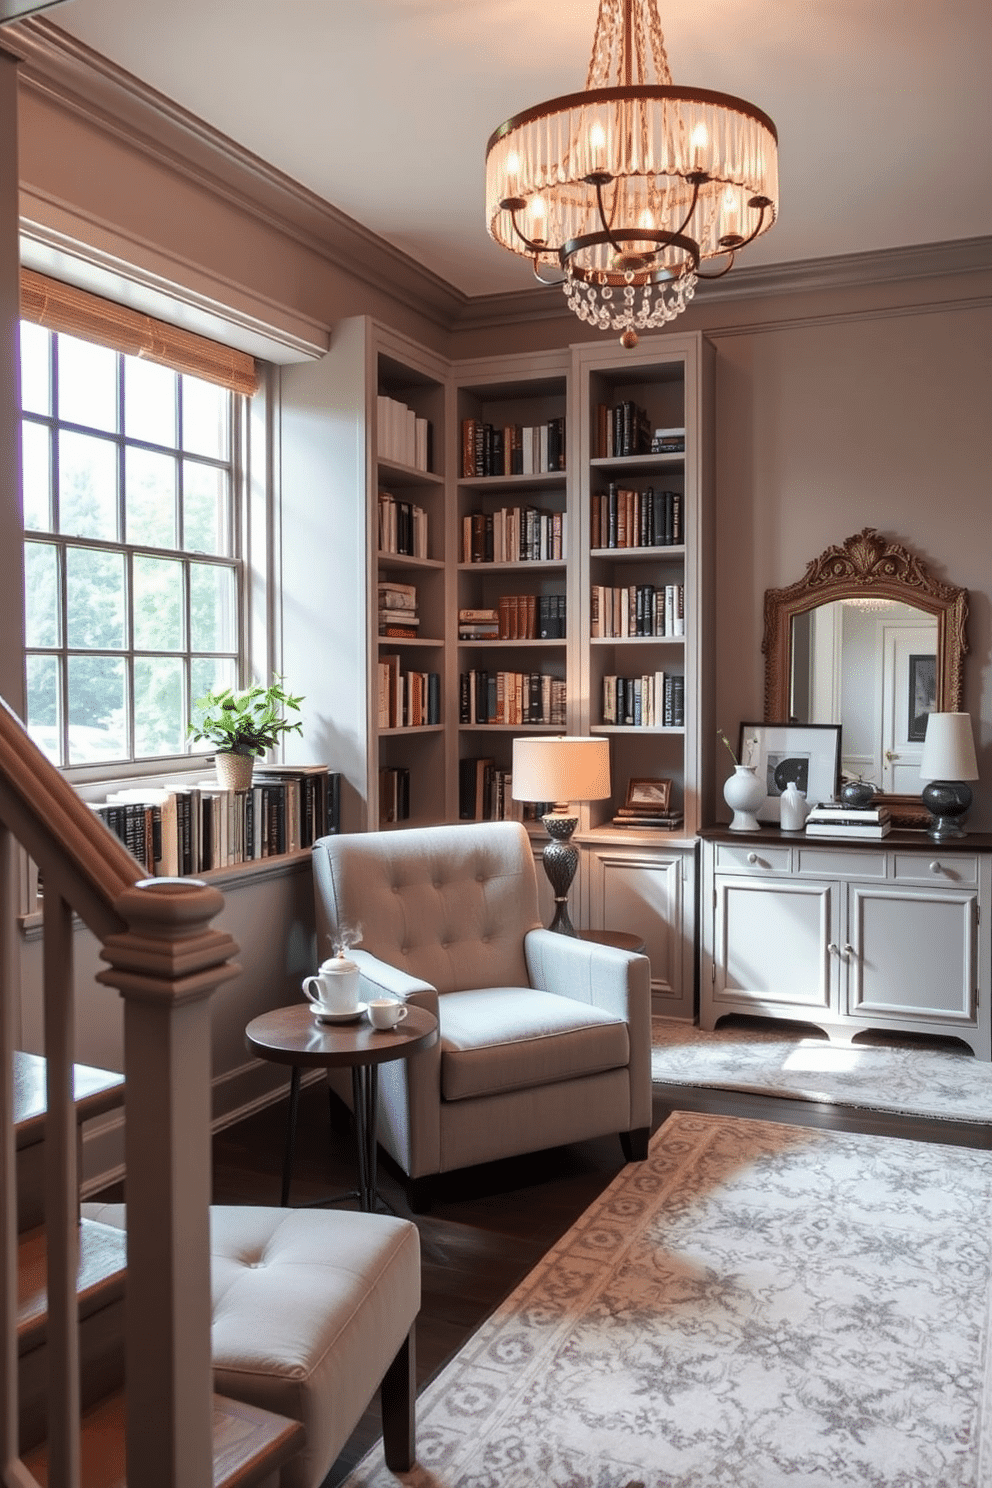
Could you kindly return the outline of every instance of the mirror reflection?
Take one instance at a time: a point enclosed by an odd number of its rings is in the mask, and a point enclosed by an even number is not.
[[[935,615],[896,600],[863,596],[836,600],[792,616],[790,641],[789,714],[796,723],[842,724],[843,773],[865,779],[887,792],[917,794],[921,789],[919,767],[927,716],[937,705],[938,620]]]

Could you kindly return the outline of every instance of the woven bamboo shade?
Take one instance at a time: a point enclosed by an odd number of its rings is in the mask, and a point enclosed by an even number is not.
[[[138,356],[225,387],[236,393],[250,396],[258,390],[259,380],[254,357],[26,268],[22,269],[20,291],[22,318],[54,330],[103,345],[123,353]]]

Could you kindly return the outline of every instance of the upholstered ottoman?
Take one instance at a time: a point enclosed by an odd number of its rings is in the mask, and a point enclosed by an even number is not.
[[[213,1206],[211,1210],[212,1344],[215,1386],[218,1392],[301,1421],[307,1432],[306,1448],[283,1467],[279,1488],[318,1488],[381,1384],[384,1444],[388,1464],[398,1472],[412,1465],[414,1453],[414,1392],[413,1327],[420,1303],[419,1231],[408,1220],[346,1211]],[[125,1205],[84,1204],[86,1217],[125,1227]]]

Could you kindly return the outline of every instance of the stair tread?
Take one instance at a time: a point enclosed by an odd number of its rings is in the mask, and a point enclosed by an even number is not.
[[[28,1146],[43,1139],[45,1117],[47,1110],[46,1063],[45,1057],[15,1050],[13,1058],[13,1109],[17,1148]],[[115,1072],[76,1063],[74,1067],[74,1093],[77,1110],[77,1121],[81,1122],[122,1105],[124,1100],[124,1075]]]
[[[101,1307],[123,1296],[125,1287],[126,1253],[126,1233],[118,1228],[83,1218],[79,1227],[79,1262],[77,1272],[77,1291],[81,1319],[85,1318]],[[47,1310],[47,1238],[45,1226],[21,1233],[18,1245],[18,1351],[23,1354],[40,1345],[45,1339]]]
[[[303,1445],[306,1432],[301,1424],[273,1413],[214,1394],[213,1403],[214,1488],[253,1488]],[[125,1463],[125,1393],[122,1388],[87,1410],[82,1417],[80,1480],[83,1488],[126,1488]],[[47,1447],[43,1444],[24,1456],[24,1464],[43,1488],[47,1488]]]

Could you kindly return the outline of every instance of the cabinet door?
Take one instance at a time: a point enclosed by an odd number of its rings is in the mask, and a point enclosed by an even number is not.
[[[821,1015],[837,1008],[840,891],[835,883],[797,880],[753,881],[744,876],[714,875],[714,926],[711,1001],[714,1020],[725,1011],[740,1010],[771,1015],[802,1017],[804,1010]]]
[[[590,929],[626,931],[642,935],[651,964],[653,1010],[666,1016],[690,1018],[694,1017],[693,942],[695,856],[691,851],[684,853],[653,847],[638,848],[619,845],[595,844],[584,849],[589,878]]]
[[[977,895],[966,890],[893,890],[875,886],[849,885],[849,937],[843,950],[848,963],[848,1013],[863,1019],[887,1018],[974,1026],[977,1019]]]

